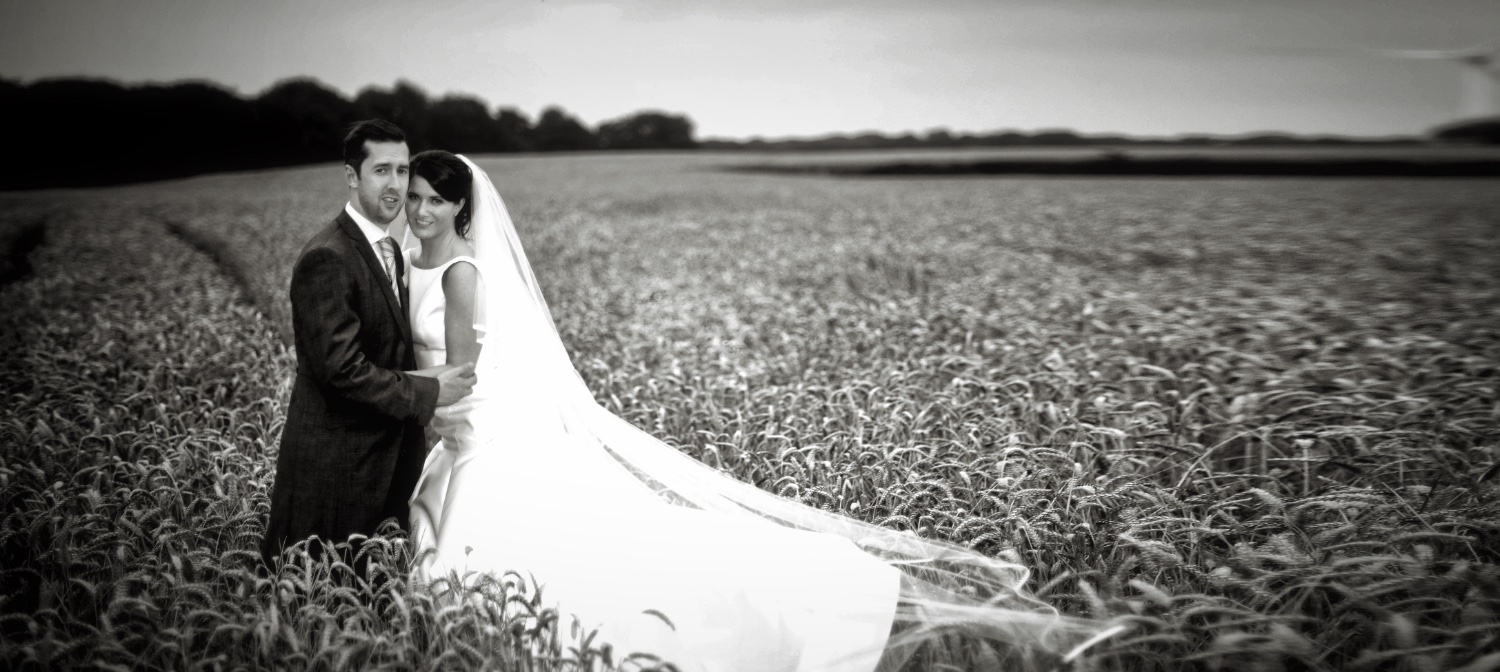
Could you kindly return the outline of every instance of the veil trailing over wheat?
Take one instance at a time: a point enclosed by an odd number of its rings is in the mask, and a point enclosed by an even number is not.
[[[974,636],[1021,656],[1063,657],[1114,631],[1097,622],[1061,616],[1026,593],[1027,568],[949,543],[925,539],[810,507],[756,488],[689,457],[599,406],[570,361],[506,208],[488,175],[466,157],[461,157],[473,172],[471,233],[482,282],[478,295],[476,326],[482,348],[476,367],[478,387],[495,384],[526,387],[526,400],[541,418],[562,428],[561,436],[578,452],[578,480],[597,479],[604,492],[615,488],[602,484],[626,482],[641,493],[652,493],[665,504],[699,509],[740,520],[830,534],[846,538],[866,552],[901,570],[903,578],[896,618],[898,628],[887,648],[886,664],[899,664],[916,644],[958,633]]]

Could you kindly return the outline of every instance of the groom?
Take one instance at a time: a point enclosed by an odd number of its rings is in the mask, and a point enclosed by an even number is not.
[[[322,545],[343,542],[352,534],[374,535],[381,522],[393,516],[404,530],[408,524],[408,501],[424,464],[427,446],[423,430],[437,407],[449,405],[469,394],[475,381],[471,363],[430,378],[411,374],[416,367],[407,313],[403,263],[398,244],[385,234],[389,223],[401,212],[408,185],[409,150],[402,130],[387,121],[371,120],[356,123],[345,138],[344,161],[350,199],[342,212],[308,241],[295,264],[290,287],[297,370],[279,450],[268,526],[260,550],[267,567],[273,567],[283,548],[315,535],[308,551],[321,555]]]

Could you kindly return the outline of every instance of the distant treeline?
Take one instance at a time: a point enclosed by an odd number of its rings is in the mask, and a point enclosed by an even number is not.
[[[107,81],[84,79],[43,80],[26,85],[0,79],[0,105],[8,122],[11,147],[19,147],[0,168],[0,189],[95,185],[176,177],[214,171],[253,169],[338,160],[346,125],[363,118],[384,118],[402,126],[414,151],[433,147],[468,153],[618,149],[690,149],[695,147],[692,122],[685,116],[647,110],[590,128],[557,106],[546,109],[534,122],[512,107],[493,110],[477,98],[454,94],[433,100],[411,83],[399,82],[390,89],[371,87],[360,91],[352,101],[312,79],[299,78],[283,81],[250,99],[208,82],[126,86]]]
[[[873,149],[1024,147],[1111,146],[1221,147],[1228,146],[1393,146],[1424,144],[1433,141],[1465,143],[1500,144],[1500,117],[1479,117],[1452,122],[1432,129],[1424,136],[1406,136],[1375,138],[1323,135],[1307,136],[1273,132],[1236,136],[1188,135],[1165,138],[1143,138],[1112,134],[1086,135],[1067,130],[1045,130],[1034,132],[1002,131],[987,133],[955,133],[940,129],[921,134],[887,135],[873,132],[853,135],[831,135],[814,138],[774,140],[746,140],[706,139],[698,143],[699,148],[711,150],[850,150]]]
[[[475,96],[449,95],[433,99],[415,85],[398,81],[392,88],[366,87],[352,100],[308,77],[281,81],[255,97],[246,98],[215,84],[201,81],[127,86],[94,79],[54,79],[25,84],[0,79],[0,105],[9,124],[11,146],[20,148],[0,168],[0,189],[95,185],[169,178],[216,171],[254,169],[337,160],[346,125],[362,118],[383,118],[397,123],[408,134],[413,151],[434,147],[469,153],[642,149],[791,150],[834,150],[1032,146],[1149,145],[1190,146],[1263,145],[1395,145],[1427,142],[1420,137],[1373,139],[1271,133],[1244,137],[1189,136],[1167,139],[1146,139],[1115,135],[1083,135],[1068,131],[960,133],[938,130],[919,135],[870,133],[772,141],[715,139],[695,142],[693,122],[686,116],[646,110],[590,128],[557,106],[548,108],[534,121],[512,107],[493,109]],[[1500,142],[1500,117],[1465,121],[1432,130],[1431,139],[1469,142]]]
[[[833,135],[809,139],[762,140],[758,139],[745,141],[712,139],[700,141],[699,148],[712,150],[737,149],[760,150],[846,150],[869,149],[1027,147],[1106,146],[1174,146],[1197,147],[1232,146],[1289,146],[1409,145],[1429,142],[1426,138],[1412,137],[1379,138],[1375,139],[1331,136],[1301,136],[1273,133],[1234,137],[1191,135],[1163,139],[1134,137],[1119,135],[1085,135],[1065,130],[1051,130],[1028,133],[1013,131],[974,134],[970,133],[956,134],[940,130],[920,135],[911,133],[896,135],[869,133],[854,135]]]

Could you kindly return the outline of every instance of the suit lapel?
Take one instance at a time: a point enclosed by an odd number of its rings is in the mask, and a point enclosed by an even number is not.
[[[401,303],[391,287],[391,283],[387,278],[382,263],[377,257],[368,240],[358,226],[346,212],[340,211],[337,220],[338,224],[365,262],[368,272],[372,274],[375,283],[381,290],[397,324],[400,335],[408,344],[412,341],[409,322]],[[402,262],[398,259],[398,269]]]

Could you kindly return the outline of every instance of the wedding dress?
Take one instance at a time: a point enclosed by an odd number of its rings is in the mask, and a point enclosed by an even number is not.
[[[1059,617],[1022,593],[1026,569],[964,549],[875,526],[772,495],[687,457],[599,406],[572,367],[504,206],[485,172],[464,158],[474,173],[471,234],[476,253],[427,270],[408,263],[411,325],[419,368],[445,364],[443,273],[455,263],[471,263],[480,271],[476,324],[482,346],[472,395],[437,412],[432,422],[442,441],[430,454],[411,502],[411,538],[418,554],[431,549],[414,572],[423,579],[475,571],[533,576],[546,601],[593,630],[620,655],[635,651],[653,654],[685,671],[864,672],[874,669],[891,641],[892,625],[906,625],[907,644],[955,623],[973,634],[1021,647],[1068,648],[1101,631],[1097,624]]]

